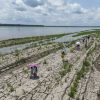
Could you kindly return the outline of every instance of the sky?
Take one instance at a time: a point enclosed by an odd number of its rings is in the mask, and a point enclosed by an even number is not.
[[[64,26],[69,25],[67,26],[87,25],[100,26],[100,0],[0,0],[0,23],[20,24],[24,24],[43,25],[53,25]]]

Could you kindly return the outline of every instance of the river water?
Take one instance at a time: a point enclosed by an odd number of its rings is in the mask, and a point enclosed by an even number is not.
[[[94,29],[100,29],[100,27],[30,27],[16,26],[0,26],[0,40],[10,39],[13,38],[17,38],[30,36],[43,35],[54,34],[63,33],[76,32],[85,30]]]

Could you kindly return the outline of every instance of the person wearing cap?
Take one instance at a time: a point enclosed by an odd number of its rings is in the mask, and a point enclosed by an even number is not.
[[[76,49],[79,50],[80,50],[80,42],[76,42]]]

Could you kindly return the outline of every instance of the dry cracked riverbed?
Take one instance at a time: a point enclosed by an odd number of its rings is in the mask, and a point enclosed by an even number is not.
[[[0,76],[0,100],[99,100],[99,98],[97,94],[98,89],[99,91],[100,83],[100,73],[97,67],[96,67],[99,62],[99,58],[100,45],[99,43],[100,41],[95,39],[95,40],[90,39],[88,42],[88,48],[85,48],[85,44],[84,43],[81,45],[81,49],[82,50],[78,51],[74,47],[69,48],[69,50],[65,56],[63,60],[62,59],[61,54],[61,50],[59,50],[54,53],[52,53],[36,61],[35,63],[39,63],[38,73],[39,79],[37,80],[31,80],[29,79],[30,75],[30,69],[28,68],[28,64],[24,64],[23,66],[19,65],[18,69],[14,70],[11,72],[6,74],[6,73]],[[85,62],[88,60],[90,64],[89,67],[88,64]],[[75,85],[76,87],[78,88],[73,89],[71,88]],[[82,74],[84,69],[84,74],[80,75],[80,74],[81,71]],[[75,84],[76,80],[77,79],[78,79],[76,84]],[[34,61],[33,61],[29,63],[34,63]],[[97,61],[98,61],[98,63],[94,63]],[[79,75],[81,76],[79,78],[78,75]],[[86,67],[86,69],[83,68]]]

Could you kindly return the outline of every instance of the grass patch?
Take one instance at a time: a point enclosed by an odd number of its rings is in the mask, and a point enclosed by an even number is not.
[[[9,83],[7,83],[7,87],[9,88],[9,92],[13,92],[15,90],[13,86]]]
[[[64,77],[67,73],[71,71],[72,65],[68,63],[64,63],[63,65],[63,69],[58,73],[62,76],[60,77]]]
[[[77,36],[87,35],[98,34],[98,32],[100,37],[100,29],[93,29],[95,30],[90,30],[78,32],[76,36],[75,34],[75,38]]]
[[[78,73],[77,71],[76,77],[70,89],[69,96],[72,98],[74,98],[77,91],[78,84],[82,77],[84,77],[87,71],[88,73],[89,69],[90,63],[86,58],[84,62],[83,60],[83,65],[80,71]]]
[[[28,43],[38,41],[40,41],[40,43],[44,42],[39,40],[43,40],[47,39],[45,40],[51,39],[49,41],[53,38],[59,38],[63,36],[68,35],[64,33],[62,34],[49,35],[43,36],[38,36],[30,37],[18,38],[5,40],[0,41],[0,48],[5,47],[16,45]]]

